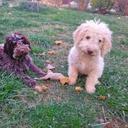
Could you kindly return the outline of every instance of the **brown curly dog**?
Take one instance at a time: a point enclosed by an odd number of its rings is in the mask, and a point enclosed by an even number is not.
[[[6,39],[5,44],[0,45],[0,70],[5,71],[9,72],[7,73],[12,73],[16,75],[18,78],[22,79],[25,84],[34,89],[38,91],[41,91],[41,86],[38,86],[36,80],[27,75],[27,71],[30,70],[34,72],[35,73],[40,76],[44,76],[45,74],[45,72],[44,72],[33,63],[32,59],[29,54],[29,53],[31,50],[30,43],[26,37],[20,33],[18,32],[11,34],[6,37]]]

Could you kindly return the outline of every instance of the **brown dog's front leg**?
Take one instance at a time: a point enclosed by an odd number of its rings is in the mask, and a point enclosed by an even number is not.
[[[36,91],[40,93],[43,91],[46,91],[47,90],[46,86],[45,88],[37,84],[36,80],[30,77],[24,73],[21,73],[17,75],[19,78],[23,80],[23,83],[27,85],[27,86],[32,88]]]
[[[39,76],[42,77],[46,75],[47,74],[43,71],[33,63],[31,62],[30,66],[29,67],[31,70]]]
[[[46,75],[47,74],[43,71],[37,66],[33,63],[32,59],[28,54],[26,57],[26,64],[30,70],[37,74],[38,76],[42,77]]]
[[[23,83],[32,88],[34,88],[35,87],[37,83],[35,79],[32,78],[27,75],[22,73],[23,74],[18,74],[18,76],[22,81],[23,79]]]

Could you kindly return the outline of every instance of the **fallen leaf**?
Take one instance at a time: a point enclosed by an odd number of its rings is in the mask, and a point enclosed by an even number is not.
[[[99,96],[98,98],[99,100],[103,100],[103,101],[107,99],[109,97],[105,96]]]
[[[39,53],[36,55],[41,56],[45,56],[46,54],[44,51],[43,53]]]
[[[40,86],[42,85],[36,85],[34,89],[38,92],[41,93],[42,92],[46,92],[48,89],[49,88],[44,85]]]
[[[49,61],[51,60],[46,60],[47,65],[48,64],[52,64],[54,62]]]
[[[9,11],[8,15],[12,15],[11,11],[10,13]]]
[[[55,69],[55,67],[53,65],[49,64],[48,64],[46,68],[49,70]]]
[[[60,82],[63,86],[64,85],[69,83],[69,77],[66,77],[64,76],[60,78]]]
[[[57,52],[53,50],[49,50],[51,51],[48,51],[48,55],[55,55],[56,53]]]
[[[62,45],[64,42],[61,40],[59,40],[54,42],[56,43],[54,44],[58,45]]]
[[[84,90],[84,89],[79,86],[76,86],[75,89],[76,92],[79,93]]]

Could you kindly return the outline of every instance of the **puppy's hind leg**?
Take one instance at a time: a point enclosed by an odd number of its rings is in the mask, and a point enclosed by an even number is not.
[[[78,72],[77,68],[73,65],[69,65],[68,73],[69,77],[69,85],[74,85],[76,82],[78,76]]]

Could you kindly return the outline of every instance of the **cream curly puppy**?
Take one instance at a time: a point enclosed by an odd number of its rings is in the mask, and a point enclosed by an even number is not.
[[[99,21],[95,21],[91,20],[89,21],[85,21],[87,22],[82,24],[73,32],[74,45],[71,49],[68,58],[69,67],[68,71],[69,79],[69,84],[71,85],[75,84],[79,73],[86,75],[87,75],[86,84],[85,88],[88,93],[94,93],[96,89],[95,86],[98,82],[98,77],[99,79],[102,75],[104,68],[104,56],[110,51],[112,47],[111,38],[112,33],[111,31],[105,23]]]

